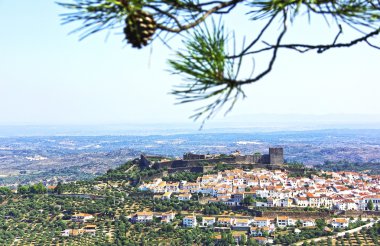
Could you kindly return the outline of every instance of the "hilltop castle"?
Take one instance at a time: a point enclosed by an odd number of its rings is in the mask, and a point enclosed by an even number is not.
[[[188,170],[196,168],[203,167],[208,165],[223,164],[248,165],[267,165],[269,166],[274,165],[278,166],[283,165],[284,161],[283,148],[269,148],[269,154],[262,154],[258,153],[251,155],[241,155],[239,151],[234,152],[230,155],[212,154],[200,154],[186,153],[183,155],[183,159],[169,160],[164,157],[160,156],[148,156],[142,155],[139,162],[140,168],[145,168],[152,167],[156,168],[181,169]]]
[[[219,154],[214,155],[206,154],[194,154],[190,152],[183,155],[183,161],[196,160],[216,160],[220,159],[231,158],[229,161],[238,163],[251,164],[267,164],[280,165],[284,163],[283,148],[269,148],[269,154],[264,154],[257,153],[253,155],[241,155],[239,151],[237,151],[228,156],[223,157]]]

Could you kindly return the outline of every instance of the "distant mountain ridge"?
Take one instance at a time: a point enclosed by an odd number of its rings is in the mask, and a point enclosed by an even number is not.
[[[6,137],[0,138],[0,167],[3,175],[0,179],[5,180],[6,176],[12,174],[12,182],[28,181],[45,177],[46,181],[51,178],[59,178],[60,174],[64,175],[68,174],[75,179],[80,174],[92,177],[124,163],[128,160],[138,157],[141,153],[174,157],[180,157],[185,153],[190,152],[204,154],[230,154],[238,149],[242,154],[265,153],[269,147],[284,147],[284,159],[289,162],[299,162],[308,165],[316,165],[328,162],[335,162],[344,161],[350,163],[380,163],[380,129],[326,129],[324,130],[298,131],[258,132],[251,131],[234,133],[223,132],[208,133],[204,132],[175,134],[138,135],[102,136],[53,136],[19,137]]]

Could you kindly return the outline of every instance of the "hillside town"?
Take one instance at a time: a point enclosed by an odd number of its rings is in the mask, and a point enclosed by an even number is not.
[[[374,210],[378,211],[380,206],[380,176],[373,176],[361,173],[349,172],[324,172],[320,175],[311,175],[311,177],[290,177],[286,171],[278,170],[274,170],[256,169],[249,171],[238,169],[221,171],[216,174],[207,174],[197,178],[196,182],[189,182],[185,181],[175,182],[168,182],[158,178],[150,182],[142,184],[139,189],[143,191],[149,191],[156,193],[155,197],[161,199],[170,199],[175,196],[180,200],[190,200],[194,194],[200,194],[206,197],[208,203],[213,203],[220,202],[230,206],[238,206],[244,204],[251,205],[257,207],[299,207],[322,208],[338,210]]]
[[[16,191],[7,186],[0,189],[0,196],[3,201],[0,212],[0,221],[4,226],[0,228],[0,245],[7,245],[44,245],[48,243],[56,245],[184,245],[192,241],[196,245],[307,245],[313,241],[324,241],[319,245],[347,245],[351,242],[355,242],[359,245],[377,245],[380,226],[378,222],[379,208],[379,177],[366,174],[350,172],[328,172],[312,170],[296,165],[280,165],[281,169],[273,169],[274,165],[264,164],[268,168],[262,168],[256,164],[251,165],[231,164],[225,165],[215,164],[213,171],[196,173],[185,171],[170,173],[166,169],[141,168],[136,161],[130,161],[94,180],[86,180],[45,187],[42,183],[26,186],[19,186]]]
[[[224,214],[206,215],[187,214],[182,219],[182,226],[189,228],[214,228],[214,230],[230,230],[236,242],[240,242],[243,237],[253,238],[261,244],[272,243],[275,231],[287,228],[295,228],[294,233],[300,233],[303,228],[322,228],[328,236],[332,231],[336,232],[348,230],[365,225],[367,218],[359,216],[338,216],[345,211],[379,211],[380,199],[380,181],[379,176],[373,176],[352,172],[322,172],[317,175],[294,177],[286,171],[280,170],[255,169],[251,170],[233,169],[211,174],[206,174],[197,178],[195,182],[189,182],[184,180],[177,182],[171,182],[158,178],[140,185],[139,190],[154,192],[154,199],[187,201],[194,200],[194,197],[206,204],[222,204],[232,207],[242,207],[255,209],[262,208],[275,208],[284,209],[284,214],[278,213],[274,216],[246,216],[239,214],[228,215]],[[178,214],[172,212],[166,213],[159,213],[152,211],[143,211],[131,215],[131,221],[145,223],[152,221],[156,218],[165,223],[171,222]],[[298,208],[307,211],[315,209],[325,209],[336,214],[326,219],[311,217],[306,215],[302,217],[286,215],[286,208],[288,212]]]

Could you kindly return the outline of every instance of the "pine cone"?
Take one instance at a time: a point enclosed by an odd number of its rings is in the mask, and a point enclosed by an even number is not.
[[[156,22],[151,14],[141,10],[137,10],[132,13],[128,15],[128,16],[125,20],[126,26],[124,29],[125,36],[128,41],[128,43],[132,44],[132,47],[137,48],[141,48],[147,45],[152,38],[156,30]]]

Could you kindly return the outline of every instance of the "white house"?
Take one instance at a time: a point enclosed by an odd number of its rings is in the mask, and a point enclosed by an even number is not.
[[[258,179],[248,179],[247,182],[247,186],[253,186],[254,187],[259,185],[259,183]]]
[[[137,212],[132,219],[133,222],[138,222],[142,223],[152,221],[153,219],[153,213],[151,212]]]
[[[165,192],[166,190],[166,181],[160,181],[160,182],[151,188],[151,189],[154,193],[158,193]]]
[[[203,175],[201,179],[201,184],[206,184],[214,182],[217,182],[220,178],[220,176],[218,175]]]
[[[165,187],[166,191],[171,192],[178,192],[179,190],[179,182],[173,182],[171,183],[166,183],[166,186]]]
[[[270,219],[266,217],[254,217],[253,224],[257,227],[269,227],[271,223],[270,224]]]
[[[332,224],[333,228],[347,228],[349,225],[349,219],[347,218],[336,218],[331,221],[331,226]]]
[[[209,186],[204,186],[200,188],[199,191],[200,193],[204,194],[208,194],[212,195],[214,194],[214,190],[213,187]]]
[[[315,220],[311,219],[303,219],[302,221],[301,219],[302,226],[305,227],[312,227],[316,225],[315,222]]]
[[[167,213],[163,213],[159,216],[157,217],[161,217],[161,222],[165,223],[169,223],[170,222],[175,218],[175,214],[173,212],[169,212]]]
[[[189,193],[183,193],[185,194],[180,194],[177,196],[178,200],[183,201],[187,201],[191,199],[192,195]]]
[[[309,202],[307,198],[305,197],[299,197],[295,199],[296,205],[301,207],[305,207],[309,206]]]
[[[70,231],[73,229],[65,229],[65,230],[61,232],[61,236],[67,237],[70,236]]]
[[[255,236],[253,237],[257,237],[260,236],[258,237],[265,236],[266,234],[268,235],[274,231],[274,229],[269,227],[251,227],[250,230],[250,235]]]
[[[186,227],[196,227],[197,225],[197,221],[195,216],[187,216],[183,218],[183,226]]]
[[[169,192],[165,192],[161,197],[162,200],[170,200],[172,193],[173,192],[167,191]]]
[[[235,219],[234,224],[237,227],[249,227],[251,223],[251,220],[247,219],[243,219],[245,218],[241,219]]]
[[[351,199],[341,199],[339,200],[335,200],[334,203],[335,203],[334,206],[336,208],[339,210],[345,210],[343,211],[350,210],[358,210],[359,206]]]
[[[214,217],[202,217],[202,225],[205,226],[213,226],[215,224],[216,220],[216,218]]]
[[[380,209],[380,195],[371,195],[373,196],[369,196],[365,197],[359,201],[359,208],[362,210],[368,210],[368,208],[367,206],[370,200],[371,200],[374,206],[374,210],[379,211]]]
[[[290,226],[294,226],[295,224],[295,223],[294,219],[289,218],[291,217],[285,216],[277,216],[276,220],[277,226],[282,227]]]
[[[84,223],[88,221],[86,220],[90,220],[94,218],[94,216],[90,214],[84,213],[78,213],[71,216],[71,221],[75,222],[79,222]]]
[[[233,225],[233,223],[234,219],[232,218],[218,218],[218,221],[217,221],[219,225],[228,227],[229,226]]]
[[[292,199],[288,198],[283,198],[278,201],[278,206],[281,207],[290,207],[292,203]]]
[[[84,230],[82,229],[67,229],[61,232],[61,236],[67,237],[70,236],[78,236],[83,234],[84,232]]]
[[[85,233],[90,235],[95,236],[96,232],[96,230],[97,226],[92,224],[89,224],[87,225],[83,228],[84,232]]]
[[[258,207],[269,207],[269,206],[268,202],[255,202],[255,206]]]
[[[191,193],[196,193],[198,192],[200,188],[200,184],[195,182],[188,182],[185,184],[183,184],[182,189],[190,192]]]
[[[244,193],[234,193],[231,195],[231,199],[235,202],[238,203],[242,202],[245,196],[244,197]]]

